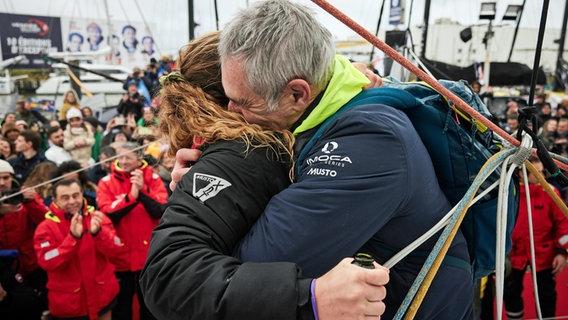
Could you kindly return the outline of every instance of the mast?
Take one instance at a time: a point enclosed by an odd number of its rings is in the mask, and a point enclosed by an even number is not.
[[[108,32],[107,39],[107,44],[111,47],[111,51],[108,56],[108,62],[109,60],[112,64],[116,47],[115,49],[114,41],[112,41],[112,37],[113,33],[111,20],[110,17],[110,13],[108,7],[108,1],[104,0],[104,4],[106,17],[107,21],[107,28]]]
[[[216,29],[217,31],[221,30],[219,28],[219,22],[218,5],[217,0],[214,0],[214,11],[215,15]]]
[[[523,14],[526,2],[526,0],[523,0],[523,2],[521,10],[517,18],[514,32],[513,39],[508,57],[507,62],[510,62],[516,41],[519,28],[522,17],[522,13]]]
[[[568,18],[568,0],[567,0],[565,6],[563,21],[560,38],[558,41],[559,43],[558,53],[555,72],[556,78],[556,88],[563,88],[564,86],[560,78],[560,74],[562,67],[563,56],[565,43],[566,33]]]
[[[428,36],[429,18],[430,14],[431,0],[426,0],[425,2],[424,17],[424,25],[422,35],[422,45],[420,57],[422,60],[426,59],[427,38]]]
[[[188,9],[189,29],[189,40],[193,40],[195,37],[195,30],[194,11],[194,1],[192,0],[188,0]]]
[[[384,9],[386,0],[383,0],[382,3],[381,7],[378,21],[375,33],[375,36],[378,36],[379,31],[382,19]],[[375,46],[372,46],[372,50],[370,54],[369,62],[372,62],[373,56],[374,56]]]

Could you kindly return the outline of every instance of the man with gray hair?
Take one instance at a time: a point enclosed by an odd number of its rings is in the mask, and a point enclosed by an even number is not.
[[[315,18],[312,12],[299,4],[282,0],[268,0],[239,13],[222,32],[219,48],[223,87],[229,100],[229,109],[240,113],[250,122],[275,130],[288,129],[296,136],[295,183],[272,198],[263,214],[238,246],[235,255],[243,261],[261,262],[288,261],[298,263],[305,276],[317,278],[333,267],[344,257],[360,252],[370,253],[379,263],[383,263],[438,222],[451,208],[438,183],[430,157],[408,117],[401,111],[385,105],[370,104],[343,109],[346,104],[361,93],[369,81],[343,57],[335,55],[332,35]],[[472,279],[467,248],[463,235],[459,231],[417,315],[417,319],[468,319],[472,317]],[[387,287],[386,310],[381,319],[392,319],[434,244],[431,239],[390,270],[390,281]],[[315,309],[329,311],[349,307],[332,299],[333,295],[320,279],[311,282]],[[198,160],[199,152],[194,150],[178,153],[176,179],[183,171],[180,164]],[[339,319],[337,315],[319,312],[319,319]]]

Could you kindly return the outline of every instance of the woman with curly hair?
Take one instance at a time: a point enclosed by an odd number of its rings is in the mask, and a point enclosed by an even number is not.
[[[221,86],[220,60],[217,51],[219,33],[213,33],[192,41],[180,51],[178,63],[179,70],[161,78],[159,118],[161,131],[169,140],[171,156],[179,150],[191,146],[203,152],[199,161],[192,166],[174,191],[160,224],[154,231],[147,260],[140,281],[145,300],[151,312],[160,319],[175,319],[176,310],[192,310],[190,319],[225,319],[250,318],[255,313],[250,309],[248,316],[239,317],[228,304],[245,298],[253,288],[240,287],[238,279],[258,278],[254,288],[272,291],[273,295],[290,294],[284,298],[296,300],[296,289],[302,281],[297,266],[292,263],[271,264],[243,263],[230,256],[237,243],[249,230],[261,214],[270,199],[290,184],[291,161],[293,137],[289,131],[266,131],[259,126],[246,123],[242,116],[227,109],[228,100]],[[302,307],[311,312],[309,304],[303,300]],[[236,300],[234,294],[244,294]],[[309,286],[305,296],[309,296]]]

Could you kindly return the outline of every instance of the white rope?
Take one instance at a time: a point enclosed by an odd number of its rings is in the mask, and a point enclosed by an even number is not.
[[[31,187],[25,188],[19,191],[6,196],[0,198],[0,204],[6,200],[17,196],[21,194],[26,190],[38,188],[45,185],[64,179],[69,176],[73,175],[92,168],[103,163],[114,160],[118,158],[123,155],[146,148],[151,144],[155,142],[155,141],[149,143],[135,148],[126,152],[124,152],[95,163],[91,165],[65,174],[47,181],[38,184]]]
[[[429,230],[406,247],[396,254],[382,265],[387,268],[391,268],[406,257],[417,248],[427,241],[435,234],[446,226],[448,223],[452,214],[456,211],[457,205],[456,205],[435,225]],[[473,205],[494,189],[499,185],[499,181],[496,181],[490,186],[478,195],[470,204]]]
[[[528,176],[527,174],[526,165],[523,164],[522,169],[525,191],[527,210],[528,217],[529,239],[530,244],[531,264],[531,272],[533,284],[533,288],[538,319],[542,320],[542,315],[539,297],[538,291],[538,287],[536,273],[536,259],[534,243],[534,231],[532,217],[532,209]]]
[[[529,157],[533,144],[532,138],[525,134],[521,142],[519,149],[516,153],[505,160],[502,167],[502,174],[500,178],[499,192],[496,217],[497,221],[496,228],[496,256],[495,269],[496,278],[495,282],[496,290],[496,312],[497,320],[502,320],[505,273],[506,237],[507,231],[508,205],[509,187],[514,172],[517,167],[521,166],[524,161]],[[513,162],[507,171],[507,166],[509,162]]]
[[[391,268],[428,240],[435,234],[442,229],[449,223],[449,219],[456,209],[457,205],[449,211],[440,221],[424,234],[396,254],[382,265],[388,268]],[[509,158],[515,163],[522,163],[530,154],[530,149],[532,146],[532,138],[531,141],[531,146],[527,147],[529,142],[527,140],[524,147],[518,149],[520,150]],[[494,189],[499,185],[499,181],[497,181],[482,192],[471,202],[471,206],[478,202],[482,198]],[[506,185],[508,186],[511,181]],[[527,150],[529,150],[527,154]]]

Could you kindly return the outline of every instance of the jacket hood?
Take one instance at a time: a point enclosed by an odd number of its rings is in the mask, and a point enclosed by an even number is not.
[[[362,91],[364,86],[368,85],[371,82],[343,56],[336,54],[333,64],[333,72],[332,77],[319,103],[300,125],[294,131],[294,136],[313,128],[320,124],[333,114],[354,97]]]
[[[130,172],[126,172],[123,168],[121,168],[118,160],[115,160],[112,165],[111,168],[111,173],[119,179],[123,179],[130,178]],[[148,169],[152,170],[148,164],[145,160],[140,160],[141,161],[141,165],[139,168],[145,173]]]

